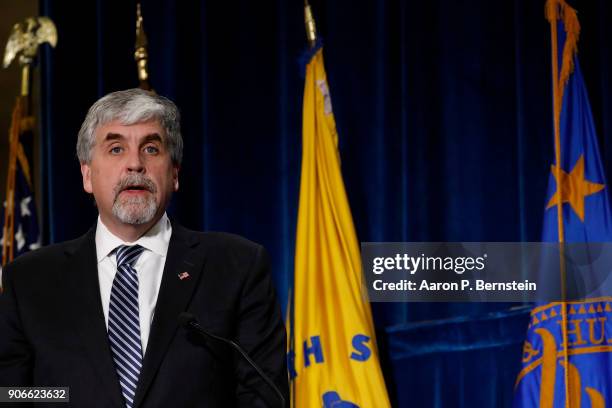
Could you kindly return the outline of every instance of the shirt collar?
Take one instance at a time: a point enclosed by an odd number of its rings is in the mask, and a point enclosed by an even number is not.
[[[109,256],[114,249],[121,245],[139,245],[161,256],[166,256],[172,231],[172,227],[169,219],[165,212],[158,222],[142,236],[137,241],[129,243],[124,241],[112,233],[102,222],[100,216],[98,216],[95,239],[97,256],[97,263],[101,262],[105,257]]]

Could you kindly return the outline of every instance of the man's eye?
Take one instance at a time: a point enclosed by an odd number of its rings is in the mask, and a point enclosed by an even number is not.
[[[151,145],[144,147],[145,152],[149,154],[157,154],[159,151],[160,150],[156,147]]]
[[[119,146],[115,146],[111,148],[110,151],[111,154],[118,154],[122,152],[122,148]]]

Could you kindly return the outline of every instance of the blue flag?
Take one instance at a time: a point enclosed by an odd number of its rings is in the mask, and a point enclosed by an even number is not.
[[[29,159],[33,135],[32,131],[34,121],[32,117],[23,115],[25,103],[25,98],[19,97],[15,106],[11,125],[7,185],[6,196],[0,209],[0,246],[2,250],[2,262],[0,266],[0,290],[2,266],[11,261],[16,257],[28,251],[41,247],[41,239],[35,203]]]
[[[555,161],[551,169],[544,220],[542,241],[565,243],[590,242],[612,242],[612,216],[607,185],[600,157],[593,118],[576,51],[580,28],[575,11],[562,0],[547,0],[547,17],[551,25],[553,60],[553,108],[555,124]],[[568,301],[551,303],[537,307],[532,312],[522,357],[522,367],[515,385],[514,407],[593,407],[612,407],[612,297],[598,297],[579,302]]]
[[[34,194],[20,167],[18,166],[15,183],[14,232],[12,235],[14,250],[13,256],[16,257],[28,251],[36,249],[41,246],[41,240],[34,197]],[[4,212],[6,209],[7,201],[5,201],[1,212],[2,216],[0,219],[2,224],[4,223]],[[6,238],[3,232],[0,241],[0,246],[2,246]]]

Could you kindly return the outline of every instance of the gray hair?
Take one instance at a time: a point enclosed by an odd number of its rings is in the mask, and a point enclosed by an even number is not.
[[[91,163],[92,151],[95,144],[95,133],[96,129],[118,119],[122,125],[131,125],[152,120],[157,120],[166,133],[165,142],[175,165],[180,165],[183,151],[183,142],[180,129],[180,114],[175,104],[165,97],[140,89],[136,88],[110,93],[96,101],[89,110],[79,132],[76,149],[78,158],[81,163]]]

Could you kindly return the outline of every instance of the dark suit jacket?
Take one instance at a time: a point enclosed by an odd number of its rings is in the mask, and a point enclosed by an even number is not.
[[[217,335],[236,340],[275,382],[288,402],[288,391],[285,354],[286,336],[271,280],[268,258],[263,247],[231,234],[192,232],[173,222],[173,230],[154,316],[135,399],[136,407],[187,407],[280,406],[277,396],[238,355],[222,343],[201,338],[178,324],[177,316],[184,311],[194,313],[204,328]],[[124,405],[108,342],[98,283],[94,227],[87,234],[76,240],[49,246],[22,256],[6,267],[3,274],[4,292],[0,297],[0,386],[70,386],[70,406],[81,407],[120,407]],[[181,280],[177,275],[188,271],[189,277]]]

